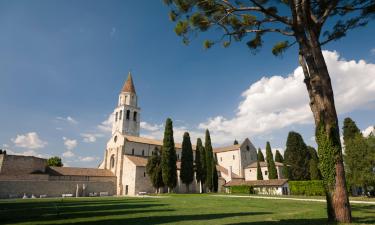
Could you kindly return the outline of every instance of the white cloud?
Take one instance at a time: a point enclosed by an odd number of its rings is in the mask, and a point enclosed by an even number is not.
[[[75,154],[71,151],[69,150],[65,152],[61,155],[65,158],[70,158],[75,156]]]
[[[146,123],[148,122],[140,122],[140,125],[141,129],[145,129],[143,130],[154,132],[159,130],[164,126],[160,124],[161,125]]]
[[[74,125],[79,123],[78,122],[78,121],[73,118],[74,117],[68,116],[66,117],[56,117],[57,120],[66,122]]]
[[[103,137],[103,134],[95,133],[82,133],[81,135],[83,138],[83,142],[89,143],[93,143],[96,142],[97,138],[102,137]]]
[[[99,159],[99,157],[88,156],[86,157],[79,157],[80,161],[85,162],[91,162],[95,161]]]
[[[374,55],[375,55],[375,48],[374,48],[370,50],[371,54]]]
[[[77,143],[78,145],[77,140],[71,139],[69,139],[65,137],[61,138],[63,139],[65,147],[69,150],[70,150],[74,149],[77,145]]]
[[[112,130],[112,126],[114,119],[114,115],[112,114],[110,114],[106,120],[105,120],[99,125],[97,127],[100,131],[106,133],[110,133]]]
[[[44,148],[48,143],[45,141],[43,141],[41,140],[36,132],[29,132],[29,133],[21,135],[17,135],[17,137],[10,140],[16,145],[14,146],[24,148],[31,149],[37,149]]]
[[[363,136],[366,137],[370,136],[371,134],[375,135],[375,126],[370,126],[368,127],[364,130],[362,132]]]
[[[264,77],[250,86],[242,95],[243,101],[239,104],[236,115],[232,118],[226,118],[222,116],[217,116],[209,119],[205,122],[198,125],[200,129],[208,128],[212,133],[213,138],[216,143],[229,143],[235,137],[240,139],[245,137],[268,132],[295,124],[313,123],[312,113],[308,105],[309,101],[306,88],[303,82],[303,75],[302,70],[299,66],[294,72],[286,77],[280,76]],[[355,61],[347,61],[340,58],[338,52],[323,51],[324,56],[331,76],[337,110],[339,114],[352,111],[359,108],[364,107],[373,106],[375,101],[375,64],[367,63],[363,60]]]
[[[41,158],[50,158],[51,156],[47,154],[45,154],[39,153],[34,150],[28,150],[21,152],[16,151],[9,149],[7,149],[7,154],[16,155],[29,156],[33,156]]]

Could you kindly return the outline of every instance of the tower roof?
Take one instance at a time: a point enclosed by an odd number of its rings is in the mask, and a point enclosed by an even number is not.
[[[136,93],[132,77],[131,73],[129,71],[128,76],[128,77],[125,83],[124,84],[122,89],[121,92],[128,92],[136,94],[134,93]]]

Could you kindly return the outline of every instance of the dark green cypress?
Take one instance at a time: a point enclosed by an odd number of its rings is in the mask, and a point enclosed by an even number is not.
[[[213,189],[213,164],[214,166],[213,152],[209,130],[207,128],[205,136],[205,143],[206,161],[206,186],[212,193]]]
[[[304,142],[302,137],[299,133],[291,131],[288,135],[286,146],[286,149],[284,153],[284,162],[288,167],[288,175],[289,175],[288,179],[293,180],[310,180],[309,167],[309,161],[310,157],[307,148],[306,144]]]
[[[344,144],[346,145],[350,139],[354,139],[355,136],[359,134],[361,134],[361,132],[354,121],[350,118],[348,117],[344,119],[343,130],[343,134]]]
[[[201,153],[203,149],[202,142],[200,138],[198,138],[197,141],[195,155],[195,163],[196,179],[200,184],[200,186],[203,179],[203,172],[201,156],[202,153]]]
[[[258,148],[258,161],[262,162],[266,161],[265,160],[264,156],[260,148]]]
[[[278,179],[277,171],[273,157],[273,156],[270,144],[271,143],[267,142],[266,147],[266,156],[268,171],[268,178],[271,179]]]
[[[238,145],[239,144],[237,140],[235,138],[233,145]]]
[[[206,156],[206,152],[205,148],[201,142],[202,145],[200,153],[201,157],[202,175],[201,173],[202,190],[204,193],[205,189],[206,179],[207,173]]]
[[[183,136],[182,148],[181,163],[180,177],[182,182],[186,185],[186,189],[188,193],[189,191],[189,186],[192,182],[194,178],[194,172],[193,157],[193,153],[192,146],[189,133],[185,132]]]
[[[261,169],[259,160],[257,160],[257,180],[263,180],[263,177]]]
[[[214,160],[213,171],[213,190],[214,192],[218,192],[218,173],[216,168],[216,164],[217,164],[216,160]]]
[[[157,193],[159,192],[159,188],[164,186],[163,180],[162,178],[161,159],[160,155],[157,150],[156,148],[148,161],[146,167],[146,172],[153,186],[156,190],[156,194]]]
[[[283,157],[280,152],[279,150],[276,150],[275,158],[275,162],[283,163]]]
[[[309,163],[309,167],[310,179],[313,180],[320,180],[321,178],[320,172],[318,166],[319,162],[318,157],[316,150],[312,147],[311,146],[307,146],[307,147],[309,154],[310,158]]]
[[[177,183],[177,165],[176,167],[177,158],[175,148],[173,133],[173,125],[172,121],[169,117],[166,121],[164,136],[163,142],[162,153],[161,165],[162,167],[162,176],[164,184],[168,187],[168,192],[170,193],[176,185]]]

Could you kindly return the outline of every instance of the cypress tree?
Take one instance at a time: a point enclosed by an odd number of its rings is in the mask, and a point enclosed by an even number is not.
[[[202,145],[200,153],[201,157],[201,161],[202,171],[201,178],[202,192],[205,192],[205,188],[207,172],[206,157],[206,151],[204,146]]]
[[[309,163],[309,167],[310,179],[313,180],[320,180],[321,178],[320,172],[318,167],[319,163],[318,156],[316,151],[313,147],[309,146],[307,146],[307,147],[309,154],[310,158]]]
[[[348,117],[344,119],[343,130],[343,134],[344,144],[346,145],[349,140],[354,138],[356,135],[361,134],[361,132],[354,121],[350,118]]]
[[[299,133],[291,131],[288,135],[286,146],[286,149],[284,155],[284,162],[288,167],[288,179],[293,180],[310,180],[309,167],[309,159],[310,157],[307,148],[306,144],[304,142],[302,137]]]
[[[279,150],[276,150],[275,158],[275,162],[283,163],[283,157],[280,152]]]
[[[259,160],[257,160],[257,180],[263,180],[263,177],[261,169]]]
[[[164,184],[168,187],[168,193],[170,193],[176,185],[177,183],[177,168],[176,164],[177,160],[173,135],[173,125],[172,121],[169,117],[166,121],[166,122],[163,141],[162,154],[161,164],[162,168],[162,176]]]
[[[265,160],[264,156],[260,148],[258,148],[258,161],[262,162],[266,161]]]
[[[273,156],[270,144],[271,143],[267,142],[266,147],[266,156],[268,171],[268,178],[271,179],[278,179],[277,171],[273,157]]]
[[[210,134],[208,129],[206,130],[205,139],[205,143],[206,161],[206,186],[212,193],[213,189],[213,176],[214,166],[213,152],[211,142]]]
[[[202,184],[203,176],[204,170],[203,172],[202,164],[201,153],[203,149],[202,142],[200,138],[198,138],[197,141],[195,155],[195,163],[196,179],[200,186],[201,190],[203,190]]]
[[[189,133],[185,132],[183,136],[182,148],[181,163],[180,177],[182,182],[186,185],[186,189],[188,193],[189,191],[189,186],[192,182],[194,178],[194,171],[193,158],[193,154],[191,142]]]
[[[218,192],[218,175],[216,167],[217,162],[218,161],[214,160],[213,171],[213,190],[214,192]]]
[[[153,186],[156,190],[156,193],[159,193],[159,188],[164,186],[163,180],[162,178],[161,159],[161,158],[157,150],[155,148],[152,155],[148,161],[146,167],[146,172],[149,177],[151,182]]]
[[[238,145],[239,144],[237,140],[235,138],[233,145]]]

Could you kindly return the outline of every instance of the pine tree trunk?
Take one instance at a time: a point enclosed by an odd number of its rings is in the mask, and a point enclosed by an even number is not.
[[[300,44],[300,53],[299,60],[305,76],[305,83],[309,94],[310,102],[310,107],[313,113],[316,129],[316,140],[318,145],[320,160],[321,158],[320,167],[326,188],[327,210],[329,220],[343,222],[351,222],[351,212],[346,185],[341,144],[340,140],[339,127],[334,101],[333,91],[329,74],[322,52],[318,43],[313,40],[307,45]]]

